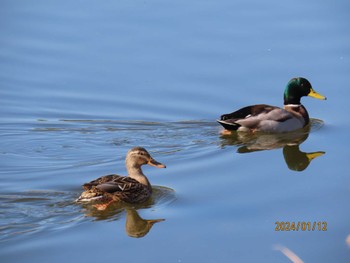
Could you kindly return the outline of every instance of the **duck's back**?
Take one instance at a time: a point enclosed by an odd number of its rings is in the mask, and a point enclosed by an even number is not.
[[[92,181],[83,185],[84,191],[94,191],[98,192],[108,198],[118,201],[122,201],[130,203],[140,203],[146,201],[150,197],[152,192],[150,187],[147,186],[140,183],[136,180],[130,177],[111,174],[113,175],[106,175]]]

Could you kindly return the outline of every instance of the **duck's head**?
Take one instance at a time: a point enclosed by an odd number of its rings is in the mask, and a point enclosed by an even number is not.
[[[307,79],[300,77],[296,78],[294,78],[289,81],[286,87],[284,94],[284,103],[285,105],[290,104],[300,104],[300,101],[301,97],[305,96],[309,96],[317,99],[326,100],[326,97],[314,91],[310,83]]]
[[[135,147],[128,151],[126,158],[126,163],[127,167],[139,167],[146,164],[157,167],[158,168],[166,168],[166,166],[152,158],[150,154],[149,154],[147,150],[141,147]]]

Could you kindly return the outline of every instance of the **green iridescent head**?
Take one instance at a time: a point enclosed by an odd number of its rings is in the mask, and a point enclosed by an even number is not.
[[[309,96],[317,99],[326,100],[326,97],[325,97],[314,91],[310,83],[307,79],[300,77],[296,78],[294,78],[289,81],[286,87],[284,94],[284,103],[285,105],[290,104],[300,104],[301,97],[305,96]]]

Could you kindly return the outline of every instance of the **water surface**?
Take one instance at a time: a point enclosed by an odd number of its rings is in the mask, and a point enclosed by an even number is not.
[[[60,262],[64,260],[89,262],[116,260],[126,262],[290,262],[288,250],[305,262],[349,262],[350,250],[347,240],[350,233],[350,214],[347,204],[350,194],[348,155],[349,105],[347,97],[347,84],[350,65],[349,3],[345,1],[264,1],[156,1],[1,1],[0,16],[0,183],[0,262]],[[286,135],[222,135],[220,126],[214,121],[222,114],[256,102],[282,106],[283,90],[289,78],[303,76],[310,80],[315,90],[328,97],[328,101],[322,101],[306,98],[302,100],[312,119],[310,128]],[[167,169],[143,168],[156,190],[149,203],[138,206],[123,207],[113,206],[104,212],[73,202],[81,192],[81,185],[99,176],[112,173],[126,174],[124,160],[126,152],[133,146],[144,146],[158,160],[167,165]],[[276,222],[327,222],[327,231],[275,231]]]

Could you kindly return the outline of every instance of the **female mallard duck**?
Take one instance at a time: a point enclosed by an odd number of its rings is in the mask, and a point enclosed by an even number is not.
[[[309,116],[307,111],[300,101],[302,96],[308,96],[319,99],[324,100],[327,98],[314,91],[310,83],[307,79],[300,77],[289,80],[284,93],[284,109],[281,108],[264,104],[248,106],[231,113],[222,115],[218,122],[227,130],[272,132],[274,133],[279,132],[290,132],[305,127],[309,122]]]
[[[79,202],[96,200],[100,200],[108,202],[108,204],[114,201],[123,201],[129,203],[141,203],[147,200],[152,195],[152,188],[147,178],[143,173],[141,167],[142,165],[146,164],[160,168],[166,168],[164,164],[158,162],[151,157],[147,150],[141,147],[135,147],[128,151],[126,158],[126,167],[128,172],[128,176],[120,176],[115,174],[104,176],[83,185],[83,189],[85,190],[77,200]]]

